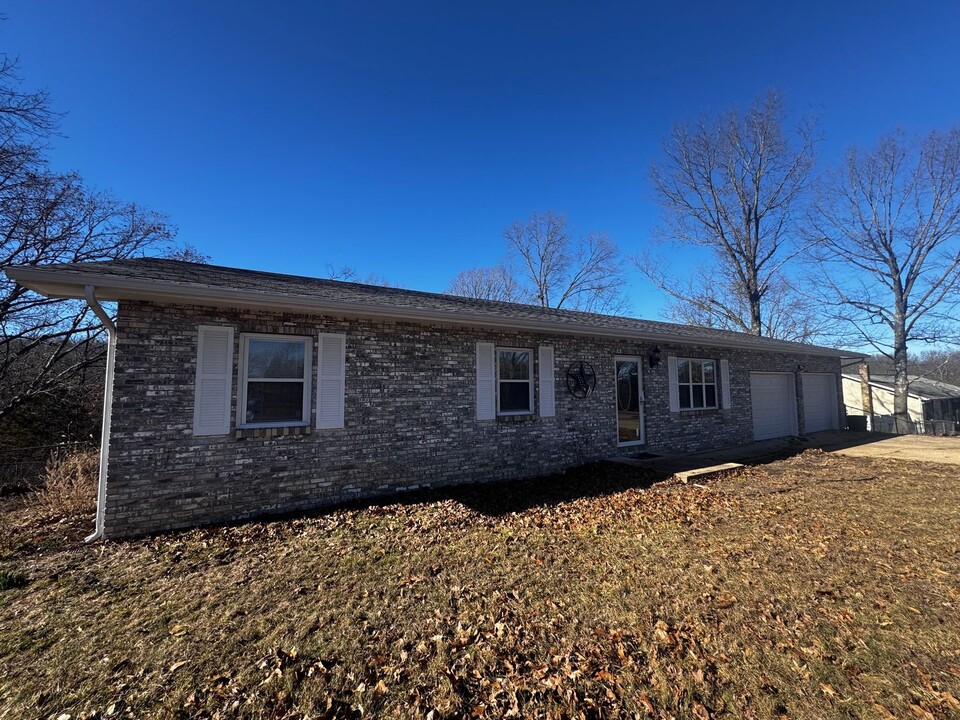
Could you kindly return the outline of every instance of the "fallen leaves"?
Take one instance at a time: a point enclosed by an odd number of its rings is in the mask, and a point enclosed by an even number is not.
[[[519,483],[448,489],[282,521],[185,532],[128,543],[105,543],[96,554],[81,544],[37,553],[39,529],[1,529],[3,559],[29,570],[35,581],[0,607],[0,706],[22,716],[187,717],[354,718],[358,717],[731,718],[856,716],[946,718],[960,716],[960,649],[957,645],[960,556],[955,476],[907,474],[903,466],[807,454],[697,486],[658,482],[625,466],[597,465],[561,476]]]

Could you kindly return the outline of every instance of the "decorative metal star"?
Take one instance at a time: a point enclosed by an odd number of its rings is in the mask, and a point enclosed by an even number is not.
[[[567,371],[567,384],[569,392],[575,397],[580,398],[586,398],[594,391],[596,383],[596,375],[592,366],[588,363],[584,361],[578,361],[571,364]]]

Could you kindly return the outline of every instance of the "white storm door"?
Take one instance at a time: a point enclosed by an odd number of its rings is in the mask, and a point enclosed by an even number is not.
[[[642,444],[644,439],[643,397],[642,382],[642,362],[640,357],[616,357],[615,362],[617,421],[618,446]]]

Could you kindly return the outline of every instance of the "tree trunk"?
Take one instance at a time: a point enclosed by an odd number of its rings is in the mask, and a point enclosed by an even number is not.
[[[870,384],[870,374],[869,365],[866,361],[862,361],[859,365],[859,372],[861,384],[861,399],[864,415],[869,419],[871,431],[873,428],[873,417],[874,413],[872,388]]]
[[[762,336],[761,297],[758,275],[756,265],[750,268],[748,296],[750,310],[751,335]]]
[[[893,355],[894,375],[894,413],[899,433],[906,432],[909,420],[908,409],[908,362],[906,336],[904,324],[902,317],[897,317],[897,326],[894,331]]]
[[[751,330],[751,334],[758,336],[762,336],[761,302],[759,292],[753,289],[750,296]]]

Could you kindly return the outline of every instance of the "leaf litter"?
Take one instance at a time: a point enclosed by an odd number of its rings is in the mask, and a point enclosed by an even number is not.
[[[846,458],[811,451],[696,486],[660,481],[628,465],[600,464],[540,480],[432,491],[299,517],[87,546],[81,542],[87,518],[46,516],[14,499],[1,505],[0,568],[29,573],[31,584],[0,596],[0,716],[20,717],[319,718],[402,717],[686,718],[957,717],[960,713],[960,488],[955,467]]]

